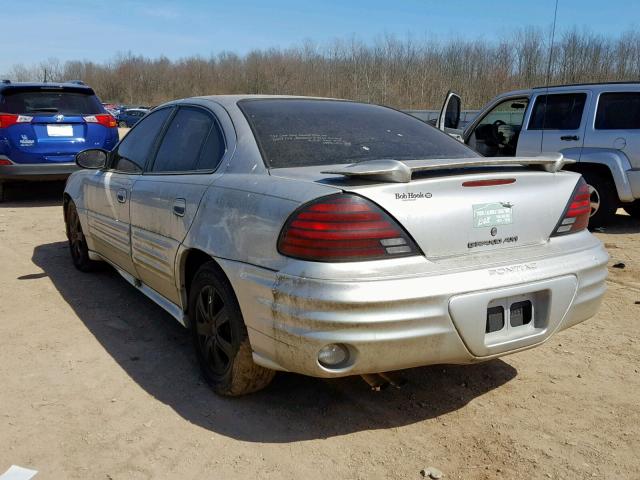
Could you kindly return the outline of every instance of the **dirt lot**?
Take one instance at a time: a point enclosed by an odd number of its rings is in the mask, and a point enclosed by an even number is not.
[[[477,366],[420,368],[405,372],[410,384],[402,389],[373,393],[359,377],[327,381],[280,373],[269,390],[236,400],[216,397],[201,382],[185,330],[111,270],[85,275],[73,269],[67,251],[59,202],[61,186],[9,190],[10,202],[0,205],[0,474],[12,464],[39,469],[38,479],[257,478],[299,479],[360,478],[419,479],[422,467],[437,466],[449,478],[472,479],[586,478],[639,479],[640,475],[640,307],[640,235],[640,223],[621,213],[613,226],[597,236],[607,244],[613,263],[625,262],[626,269],[610,268],[609,291],[597,317],[557,336],[542,347]]]

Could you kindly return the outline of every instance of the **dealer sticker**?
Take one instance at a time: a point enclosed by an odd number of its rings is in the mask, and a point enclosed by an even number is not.
[[[473,205],[473,215],[474,227],[477,228],[491,227],[503,225],[508,225],[512,223],[512,206],[506,202],[504,203],[490,203]]]

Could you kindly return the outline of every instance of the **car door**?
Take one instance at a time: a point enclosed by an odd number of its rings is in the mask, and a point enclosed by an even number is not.
[[[522,127],[530,98],[526,95],[515,95],[501,98],[478,115],[469,128],[465,129],[464,140],[470,147],[487,157],[506,156],[515,156],[521,141],[526,141],[523,137]]]
[[[159,143],[153,160],[133,187],[131,202],[131,220],[132,258],[138,277],[142,282],[174,303],[180,304],[179,290],[174,275],[174,264],[178,248],[184,239],[192,223],[204,192],[216,176],[215,171],[226,150],[224,135],[217,119],[210,110],[197,106],[180,106],[172,117]]]
[[[131,274],[135,272],[131,258],[130,237],[130,200],[132,187],[141,174],[158,136],[172,109],[162,109],[149,116],[127,135],[110,155],[107,167],[92,174],[85,183],[85,194],[88,212],[88,231],[93,241],[95,251],[120,268]]]
[[[460,96],[454,92],[448,91],[446,96],[438,118],[436,119],[435,127],[441,130],[459,140],[462,141],[462,129],[460,129],[460,121],[462,100]]]
[[[587,115],[584,114],[588,109],[591,99],[591,92],[587,90],[573,90],[569,92],[546,94],[543,89],[532,97],[533,106],[525,120],[527,125],[525,134],[518,140],[517,151],[517,156],[535,156],[546,153],[562,153],[566,158],[578,161],[583,146]]]
[[[585,137],[584,148],[602,148],[620,150],[627,156],[633,169],[640,169],[640,91],[602,91],[596,100],[597,104],[596,108],[592,109],[594,117],[587,122]]]

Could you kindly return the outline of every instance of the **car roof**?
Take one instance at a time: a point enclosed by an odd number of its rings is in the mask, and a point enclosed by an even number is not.
[[[45,90],[54,90],[63,89],[67,91],[73,91],[91,94],[95,94],[92,88],[86,85],[82,85],[77,83],[61,82],[11,82],[9,83],[0,83],[0,93],[12,90],[30,90],[39,88]]]
[[[241,100],[264,99],[288,99],[311,100],[326,100],[347,101],[349,100],[321,97],[287,95],[273,95],[251,94],[226,94],[224,95],[213,95],[192,97],[171,101],[164,104],[163,106],[180,103],[188,103],[194,101],[210,101],[218,103],[225,107],[231,107]]]
[[[496,98],[509,97],[521,95],[526,96],[531,95],[532,93],[547,89],[552,92],[565,91],[569,91],[582,88],[592,88],[597,89],[610,87],[621,88],[627,88],[640,89],[640,82],[625,81],[623,82],[613,82],[581,83],[557,85],[540,86],[527,89],[515,90],[504,92],[498,95]]]

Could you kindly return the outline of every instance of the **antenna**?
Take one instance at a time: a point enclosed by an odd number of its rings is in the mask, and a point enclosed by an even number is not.
[[[554,17],[552,31],[551,43],[549,51],[549,56],[546,75],[545,94],[545,100],[543,116],[541,135],[540,146],[540,152],[542,153],[543,144],[546,122],[547,106],[549,94],[549,85],[550,81],[551,67],[553,56],[554,44],[556,27],[557,13],[559,0],[555,0],[555,4]]]

